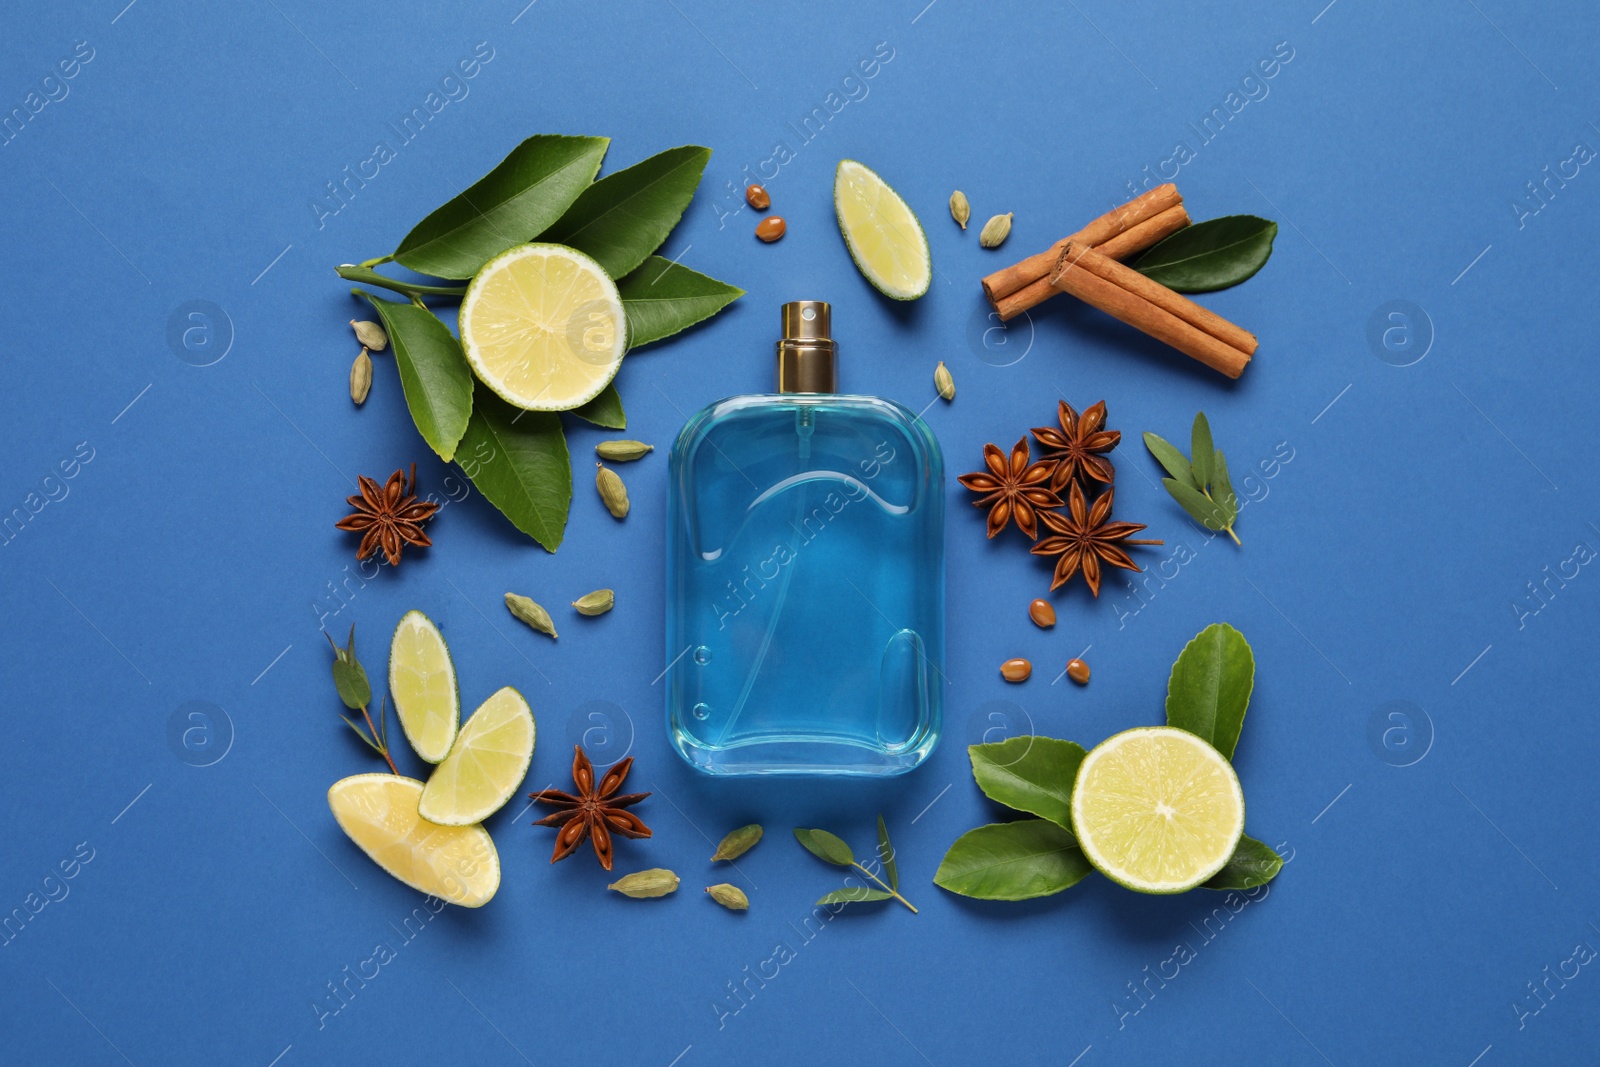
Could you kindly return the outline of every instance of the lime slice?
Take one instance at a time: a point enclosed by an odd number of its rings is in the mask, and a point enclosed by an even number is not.
[[[453,663],[443,637],[429,618],[420,611],[412,610],[401,619],[392,638],[389,665],[389,689],[401,725],[412,747],[421,759],[436,764],[447,755],[456,736],[460,715],[458,687]]]
[[[474,713],[461,730],[447,758],[432,772],[418,808],[423,818],[442,825],[461,826],[478,823],[502,807],[516,791],[527,773],[535,741],[535,723],[528,705],[517,690],[506,686],[489,697]]]
[[[1178,893],[1196,887],[1216,874],[1227,862],[1241,837],[1244,821],[1244,799],[1233,767],[1215,748],[1194,734],[1171,727],[1135,728],[1108,738],[1086,756],[1079,768],[1071,799],[1072,820],[1081,850],[1101,873],[1130,889],[1148,893]]]
[[[920,222],[902,198],[872,170],[848,158],[838,163],[833,197],[841,231],[855,264],[869,282],[883,294],[897,300],[912,300],[926,294],[931,282],[931,258],[928,244]]]
[[[460,335],[467,359],[479,379],[507,402],[528,410],[555,411],[576,408],[597,396],[614,378],[626,348],[625,315],[616,285],[593,259],[573,249],[555,244],[521,244],[490,260],[470,282],[459,311]]]
[[[327,800],[340,827],[376,864],[401,882],[418,891],[466,907],[480,907],[494,896],[500,881],[500,862],[491,838],[481,826],[441,826],[420,818],[417,807],[425,786],[418,780],[387,774],[369,773],[343,778],[330,788]]]

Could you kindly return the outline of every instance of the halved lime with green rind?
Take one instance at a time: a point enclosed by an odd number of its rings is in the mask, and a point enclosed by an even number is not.
[[[423,819],[417,809],[425,785],[414,779],[388,774],[371,773],[350,776],[335,783],[328,791],[329,806],[340,827],[378,866],[406,885],[418,891],[464,907],[480,907],[495,895],[502,877],[499,858],[489,834],[480,826],[442,826]]]
[[[913,300],[927,293],[932,280],[931,256],[926,236],[918,218],[901,197],[871,169],[856,161],[847,159],[837,165],[833,199],[840,228],[851,257],[865,278],[883,294],[897,300]]]
[[[535,742],[535,723],[527,702],[515,688],[504,687],[489,697],[470,717],[460,731],[448,755],[431,774],[418,807],[422,818],[444,825],[460,826],[478,823],[501,808],[519,788],[528,771]]]
[[[413,609],[401,619],[392,637],[389,664],[389,690],[401,725],[410,744],[419,757],[430,763],[438,763],[447,756],[456,737],[460,716],[460,701],[455,669],[447,646],[438,629],[424,613]]]

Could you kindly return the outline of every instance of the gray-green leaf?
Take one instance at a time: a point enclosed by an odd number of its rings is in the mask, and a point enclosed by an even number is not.
[[[1203,412],[1197,412],[1192,427],[1191,454],[1191,466],[1196,485],[1203,490],[1212,482],[1211,473],[1215,450],[1208,422]]]
[[[1031,819],[981,826],[962,835],[947,852],[934,878],[936,885],[963,896],[995,900],[1021,900],[1054,894],[1075,885],[1093,869],[1069,832],[1049,820]]]
[[[1205,221],[1182,229],[1150,248],[1129,265],[1151,279],[1179,292],[1207,292],[1230,287],[1249,279],[1265,264],[1271,253],[1278,223],[1250,215],[1233,215]]]
[[[460,447],[461,466],[488,501],[501,511],[518,528],[553,553],[562,542],[571,496],[570,460],[559,417],[556,413],[523,411],[514,408],[480,384],[476,393],[473,413]]]
[[[1218,890],[1246,890],[1270,882],[1277,874],[1283,865],[1283,860],[1273,849],[1261,842],[1246,836],[1241,836],[1235,851],[1221,871],[1203,884],[1202,888]]]
[[[371,691],[366,673],[355,653],[354,638],[354,626],[352,625],[345,649],[333,647],[335,659],[332,665],[332,671],[337,691],[343,703],[352,710],[362,710],[370,703]]]
[[[600,427],[619,430],[626,428],[626,419],[620,396],[613,382],[591,401],[571,410],[571,414]]]
[[[659,256],[652,256],[617,283],[626,316],[630,350],[664,338],[712,316],[745,292]]]
[[[1194,488],[1171,478],[1163,478],[1163,484],[1174,498],[1195,521],[1210,530],[1221,531],[1232,525],[1234,515]]]
[[[1193,488],[1197,488],[1191,464],[1181,451],[1154,433],[1145,432],[1142,437],[1148,449],[1175,480]]]
[[[853,853],[849,845],[835,835],[821,829],[794,829],[794,834],[799,843],[814,855],[828,863],[843,866],[850,866],[854,861]]]
[[[412,304],[384,300],[365,294],[379,315],[390,338],[407,405],[416,426],[428,445],[445,461],[451,461],[467,428],[473,405],[473,377],[459,342],[433,312]]]
[[[1226,623],[1213,623],[1191,640],[1175,662],[1170,676],[1166,707],[1168,725],[1191,732],[1210,743],[1226,758],[1231,760],[1239,738],[1253,686],[1254,664],[1252,649],[1241,633]]]
[[[1214,453],[1214,459],[1210,476],[1211,484],[1211,495],[1225,513],[1236,516],[1238,509],[1238,501],[1230,480],[1223,452],[1218,448]]]
[[[816,901],[816,905],[829,905],[839,903],[878,901],[891,899],[892,894],[881,890],[870,889],[864,886],[859,886],[833,891]]]
[[[969,746],[968,750],[976,782],[985,795],[1006,806],[1044,818],[1065,829],[1071,830],[1070,798],[1078,767],[1087,753],[1083,747],[1070,741],[1040,736],[1019,736],[1001,742]]]
[[[666,238],[688,206],[711,154],[710,148],[688,145],[669,149],[598,180],[583,191],[565,212],[539,239],[573,247],[593,257],[612,278],[620,278],[638,267]]]
[[[524,141],[482,179],[423,219],[399,244],[393,259],[420,273],[451,279],[470,279],[488,259],[541,233],[558,220],[595,178],[609,143],[609,138],[553,135],[536,135]]]
[[[879,813],[878,818],[878,853],[880,862],[885,872],[886,880],[892,889],[898,890],[899,884],[897,864],[894,851],[890,841],[883,816]]]

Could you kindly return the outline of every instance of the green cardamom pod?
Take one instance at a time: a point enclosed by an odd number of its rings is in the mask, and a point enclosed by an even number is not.
[[[587,594],[572,602],[572,606],[581,614],[587,616],[598,616],[611,610],[614,604],[614,592],[610,589],[599,589]]]
[[[350,395],[354,403],[359,406],[363,404],[369,393],[373,376],[373,366],[367,351],[364,347],[353,363],[350,372]]]
[[[964,231],[971,214],[970,206],[964,193],[957,189],[950,196],[949,205],[952,216]]]
[[[557,633],[550,615],[542,606],[530,598],[518,594],[507,592],[504,597],[507,608],[516,618],[535,630],[556,639]]]
[[[760,841],[763,835],[763,828],[758,824],[750,824],[729,832],[719,844],[711,860],[713,862],[737,859]]]
[[[602,459],[618,462],[637,460],[653,450],[653,446],[642,442],[631,440],[611,440],[598,443],[595,447],[596,452]]]
[[[1007,213],[1002,215],[995,215],[985,224],[980,234],[979,242],[982,247],[991,249],[999,247],[1008,237],[1012,227],[1013,213]]]
[[[705,888],[705,892],[709,894],[714,901],[731,910],[743,911],[748,909],[749,903],[747,896],[742,890],[730,884],[725,883]]]
[[[380,324],[370,321],[350,320],[358,341],[363,347],[371,351],[383,351],[389,342],[387,336]]]
[[[664,896],[674,892],[679,884],[679,877],[670,870],[657,868],[639,871],[624,876],[616,882],[610,884],[607,888],[634,899],[654,898]]]
[[[620,476],[615,472],[601,464],[597,464],[596,485],[604,505],[614,518],[621,519],[628,514],[630,507],[627,490]]]
[[[935,369],[934,381],[938,394],[947,401],[953,401],[956,391],[953,376],[946,366],[944,362],[940,361]]]

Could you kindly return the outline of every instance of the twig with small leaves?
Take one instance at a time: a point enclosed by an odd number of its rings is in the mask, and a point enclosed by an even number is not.
[[[847,887],[827,894],[817,901],[817,905],[825,905],[896,899],[915,914],[919,910],[898,892],[899,879],[896,859],[881,813],[878,817],[878,853],[880,865],[887,877],[887,882],[856,861],[849,845],[837,836],[823,830],[797,828],[793,832],[800,844],[818,858],[835,865],[852,867],[883,888],[877,891],[866,886]]]
[[[399,772],[390,754],[387,737],[386,697],[380,704],[381,731],[375,726],[368,710],[372,693],[365,669],[356,656],[354,646],[354,625],[352,625],[346,647],[342,649],[324,632],[336,657],[332,665],[333,678],[340,698],[349,709],[361,711],[366,724],[365,730],[350,716],[340,716],[362,740],[385,759],[392,773],[398,776]]]
[[[1148,449],[1171,476],[1162,480],[1169,493],[1195,521],[1210,530],[1228,533],[1237,546],[1241,542],[1233,528],[1238,512],[1238,501],[1230,481],[1223,453],[1214,446],[1208,422],[1204,413],[1195,416],[1191,438],[1192,458],[1186,458],[1177,448],[1154,433],[1147,432],[1142,435]]]

